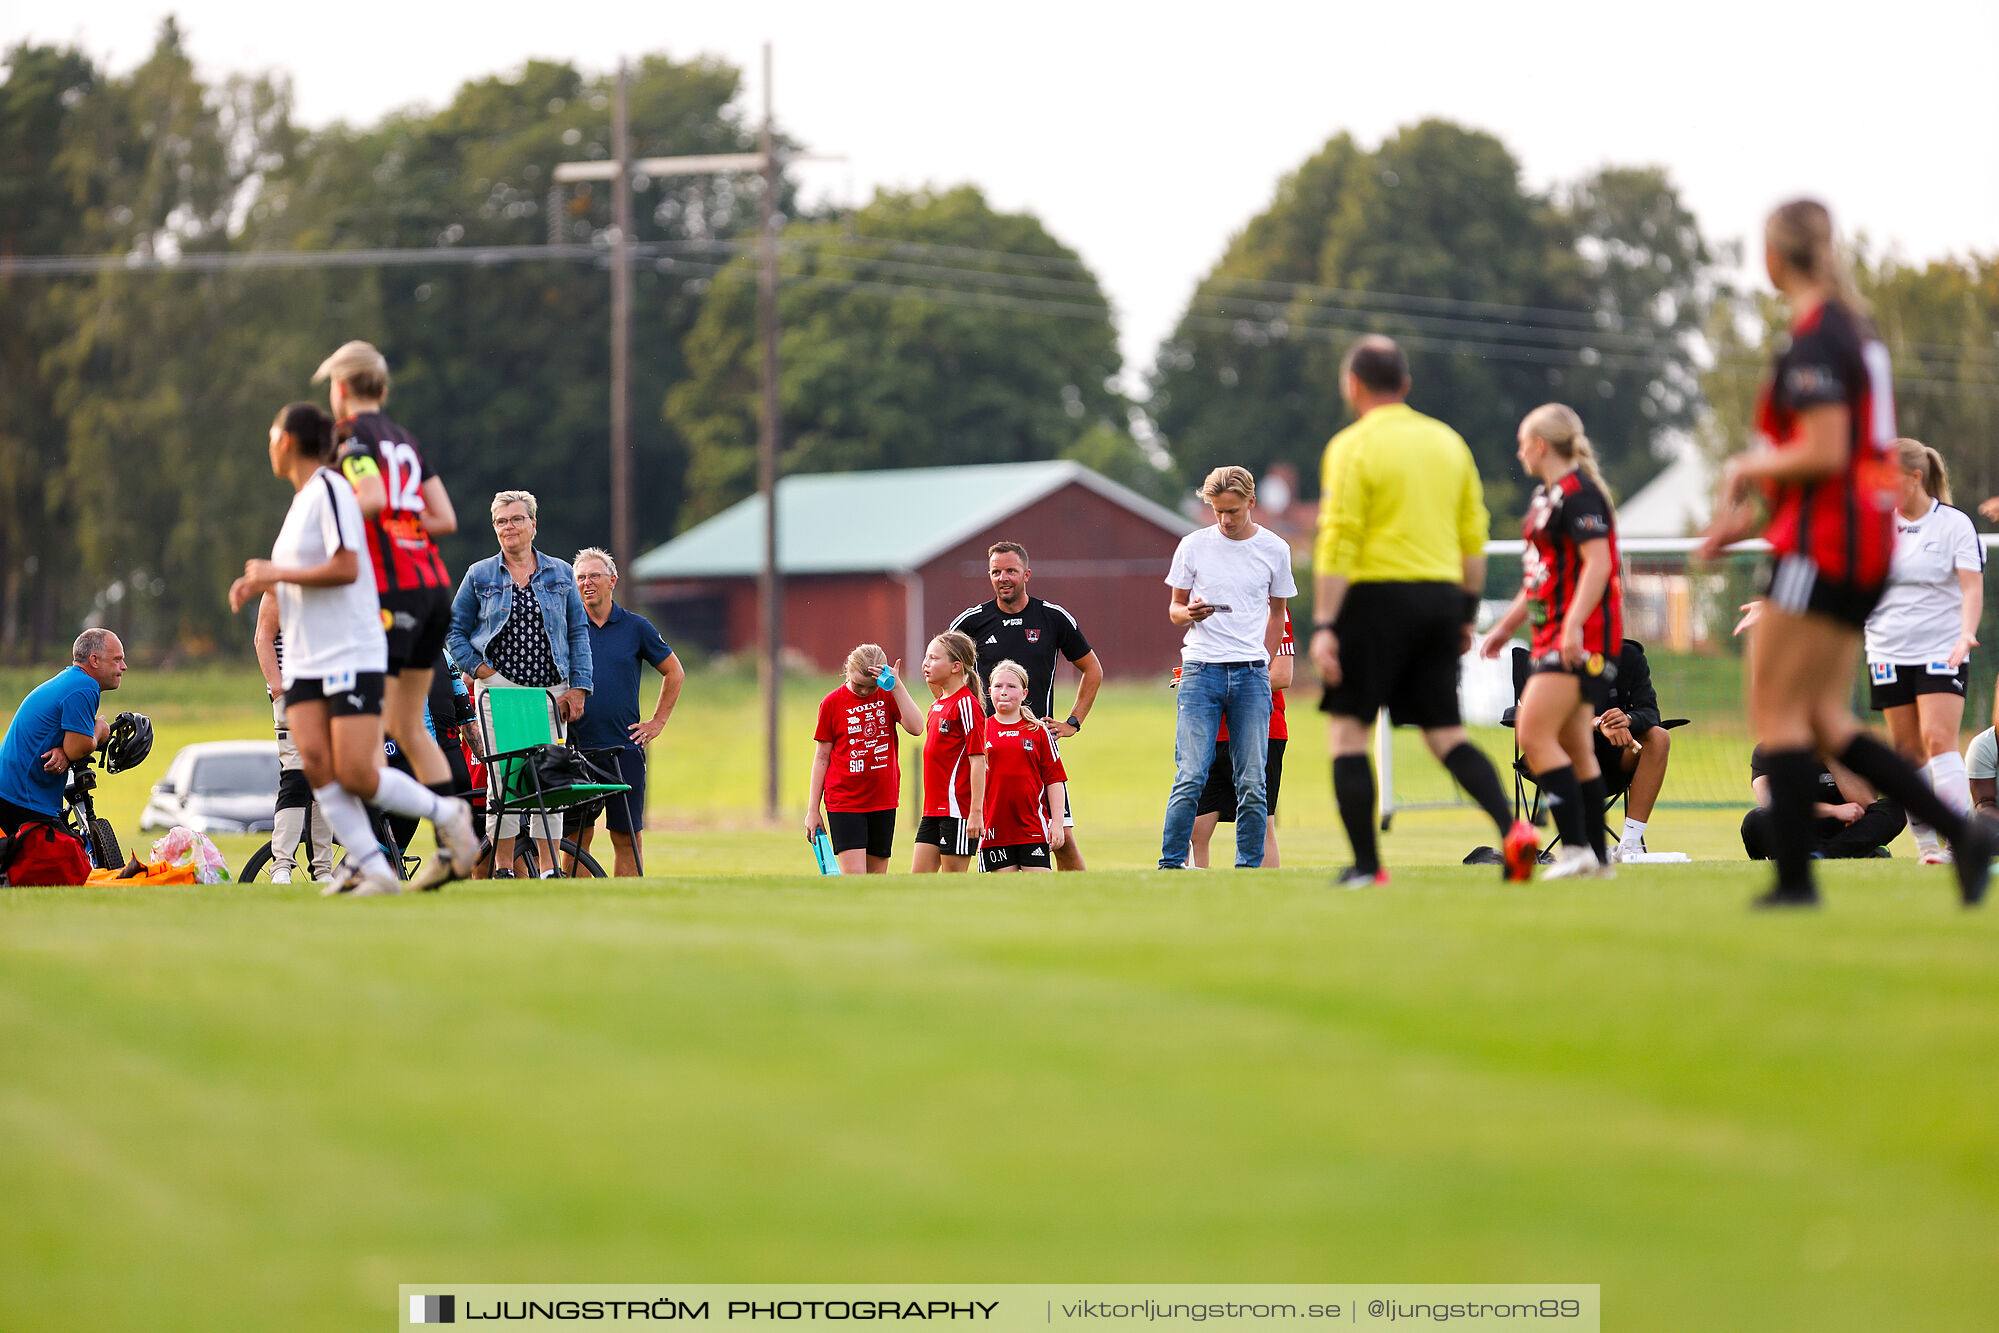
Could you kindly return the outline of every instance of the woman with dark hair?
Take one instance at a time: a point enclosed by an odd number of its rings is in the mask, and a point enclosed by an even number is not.
[[[1707,559],[1758,529],[1754,497],[1760,491],[1770,507],[1763,533],[1774,554],[1771,573],[1749,645],[1748,715],[1766,761],[1777,884],[1755,902],[1762,907],[1813,906],[1820,900],[1811,873],[1813,789],[1821,757],[1834,760],[1932,826],[1952,844],[1961,899],[1968,906],[1982,901],[1995,844],[1993,830],[1948,808],[1894,751],[1862,730],[1850,707],[1853,665],[1863,628],[1890,578],[1896,500],[1895,433],[1889,356],[1864,314],[1824,206],[1801,199],[1778,208],[1766,223],[1765,271],[1792,311],[1791,334],[1758,398],[1757,446],[1726,461],[1717,511],[1697,554]]]
[[[287,719],[305,774],[335,837],[348,851],[347,871],[327,887],[327,893],[385,894],[399,891],[401,882],[377,843],[364,802],[389,814],[432,819],[443,855],[432,857],[413,887],[433,889],[476,858],[469,808],[461,799],[437,795],[413,779],[384,765],[381,703],[388,648],[371,566],[362,554],[366,540],[360,508],[350,485],[327,466],[333,455],[333,421],[313,404],[295,403],[281,412],[269,431],[269,455],[273,473],[294,485],[295,496],[269,560],[250,559],[228,593],[232,611],[275,591],[286,653],[281,667]]]

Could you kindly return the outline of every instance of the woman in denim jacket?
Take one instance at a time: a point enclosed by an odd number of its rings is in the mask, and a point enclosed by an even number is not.
[[[451,662],[471,677],[474,697],[495,686],[524,685],[554,691],[563,728],[581,714],[594,680],[586,613],[569,564],[534,549],[538,508],[535,495],[522,489],[497,492],[490,507],[501,553],[469,567],[454,598],[446,650]],[[507,815],[495,830],[495,875],[511,874],[513,838],[519,830],[520,816]],[[545,828],[537,815],[532,820],[543,867],[553,867],[553,819]],[[482,724],[480,737],[487,754],[494,748]]]

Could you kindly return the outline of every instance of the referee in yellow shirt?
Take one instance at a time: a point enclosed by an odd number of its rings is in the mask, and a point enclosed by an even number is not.
[[[1330,715],[1333,793],[1354,854],[1354,864],[1335,880],[1341,888],[1385,883],[1374,830],[1375,782],[1367,751],[1369,725],[1385,705],[1393,724],[1419,726],[1431,751],[1494,821],[1503,845],[1516,823],[1494,766],[1467,738],[1458,701],[1459,659],[1469,649],[1484,579],[1488,516],[1474,459],[1459,433],[1406,405],[1411,384],[1406,358],[1391,338],[1371,334],[1351,346],[1341,368],[1342,393],[1358,419],[1330,441],[1323,455],[1321,507],[1315,549],[1315,622],[1309,652],[1326,686],[1320,709]],[[1503,867],[1507,879],[1528,879],[1533,861]]]

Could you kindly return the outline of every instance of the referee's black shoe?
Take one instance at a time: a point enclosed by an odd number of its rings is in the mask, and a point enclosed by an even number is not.
[[[1969,907],[1980,905],[1986,894],[1992,861],[1999,850],[1999,829],[1982,816],[1974,814],[1967,817],[1964,835],[1952,845],[1954,864],[1962,905]]]

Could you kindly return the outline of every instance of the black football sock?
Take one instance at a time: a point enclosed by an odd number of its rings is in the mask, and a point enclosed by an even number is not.
[[[1380,870],[1374,826],[1375,784],[1370,761],[1365,755],[1335,756],[1332,762],[1332,785],[1337,807],[1351,844],[1356,869],[1372,874]]]
[[[1459,744],[1444,756],[1442,762],[1455,780],[1493,820],[1502,838],[1510,830],[1514,817],[1512,808],[1503,791],[1494,764],[1476,747],[1467,741]]]
[[[1572,765],[1564,765],[1536,776],[1562,841],[1570,848],[1583,848],[1588,846],[1582,794]]]
[[[1965,818],[1949,808],[1923,778],[1890,748],[1863,731],[1836,757],[1837,761],[1874,787],[1876,791],[1902,805],[1909,815],[1931,826],[1949,842],[1956,843],[1965,833]]]
[[[1815,844],[1816,831],[1812,808],[1820,768],[1814,751],[1804,749],[1765,751],[1765,770],[1769,783],[1770,796],[1768,828],[1772,858],[1776,865],[1779,893],[1813,893],[1810,861]]]
[[[1601,774],[1583,782],[1580,785],[1588,841],[1600,862],[1607,862],[1607,835],[1605,813],[1609,798],[1607,787]]]

